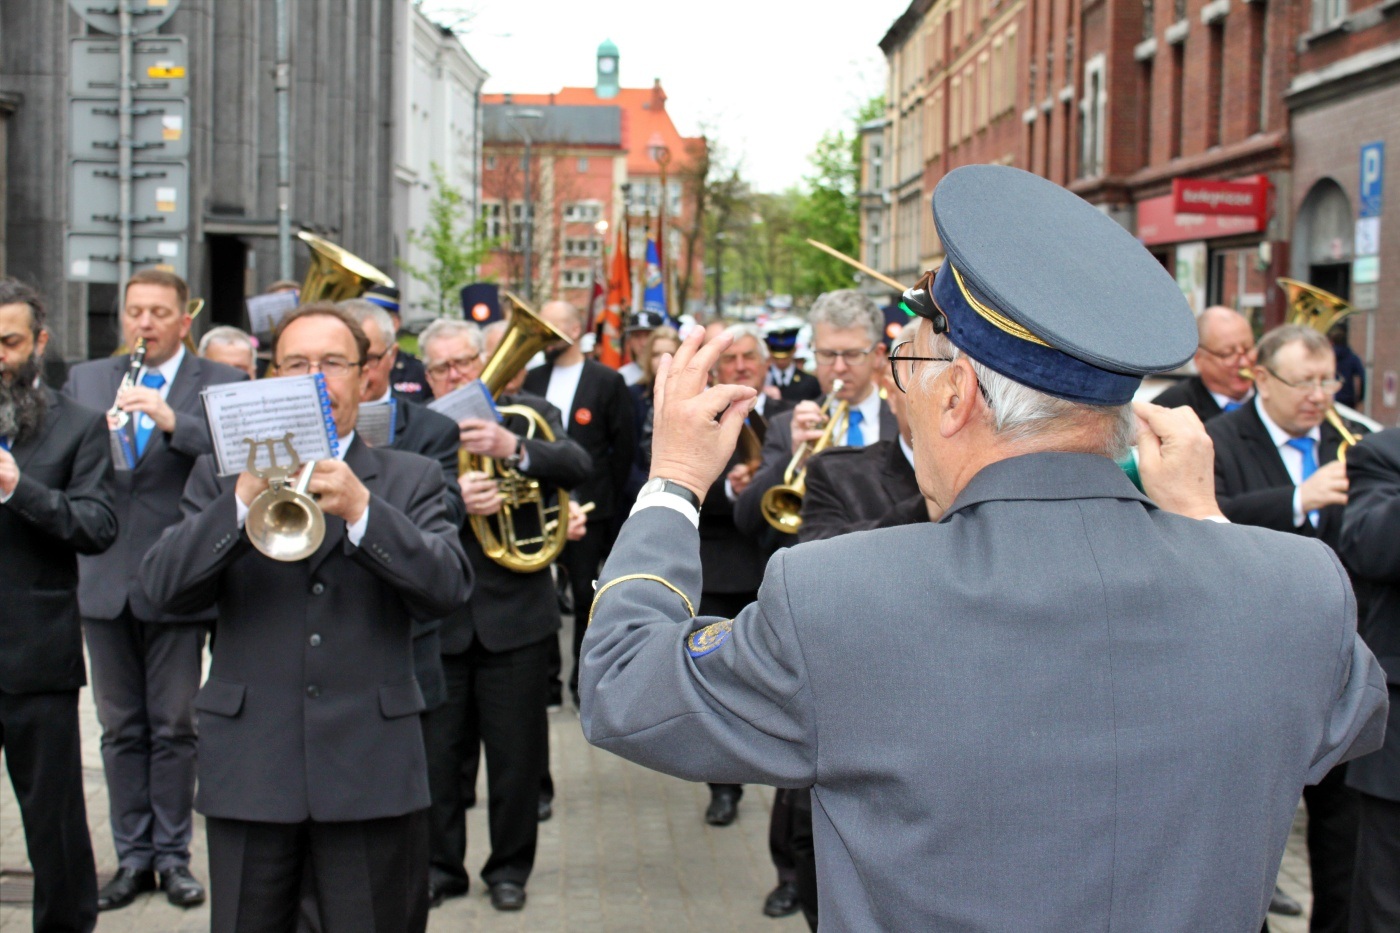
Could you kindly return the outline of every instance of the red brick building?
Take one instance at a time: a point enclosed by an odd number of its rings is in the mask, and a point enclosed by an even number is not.
[[[703,237],[699,235],[696,192],[708,164],[705,138],[681,136],[666,109],[667,98],[658,78],[650,88],[622,88],[619,83],[619,53],[610,41],[599,46],[595,87],[570,87],[548,94],[483,94],[485,132],[483,197],[489,232],[508,238],[507,247],[497,252],[484,269],[508,287],[518,288],[523,274],[524,137],[531,137],[530,190],[535,206],[532,264],[533,295],[539,300],[557,296],[586,306],[595,266],[615,247],[617,226],[630,214],[634,267],[642,271],[647,229],[654,233],[664,201],[666,213],[666,261],[673,285],[688,286],[691,301],[703,295]],[[661,162],[667,158],[665,195],[661,186]],[[669,293],[672,314],[685,311]],[[634,275],[634,294],[641,295]]]

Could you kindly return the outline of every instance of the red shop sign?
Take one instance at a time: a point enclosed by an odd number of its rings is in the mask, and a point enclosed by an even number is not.
[[[1235,216],[1258,217],[1266,215],[1268,202],[1268,181],[1261,176],[1244,182],[1227,182],[1180,178],[1174,179],[1172,185],[1173,208],[1177,214],[1198,214],[1220,216]]]
[[[1265,215],[1239,216],[1176,212],[1173,195],[1165,195],[1137,202],[1137,236],[1144,245],[1154,245],[1241,235],[1262,232],[1267,226]]]

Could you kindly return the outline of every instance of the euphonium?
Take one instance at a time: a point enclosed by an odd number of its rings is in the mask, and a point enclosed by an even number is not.
[[[291,443],[292,433],[282,437],[261,442],[246,439],[249,446],[247,472],[269,481],[269,487],[258,495],[249,506],[245,527],[249,540],[258,551],[275,560],[294,563],[310,556],[321,546],[326,531],[323,511],[306,490],[315,467],[315,461],[302,465]],[[256,450],[264,445],[268,448],[270,462],[267,471],[256,468]],[[275,449],[280,443],[290,455],[291,463],[285,467],[279,465]],[[290,481],[299,471],[300,475],[293,486]]]
[[[815,442],[807,441],[801,445],[785,470],[783,483],[766,490],[761,501],[761,511],[766,521],[779,532],[796,535],[802,524],[801,510],[805,491],[805,477],[807,461],[814,455],[832,446],[837,434],[849,415],[849,402],[836,399],[844,384],[838,379],[833,382],[832,389],[821,410],[827,421],[822,434]]]
[[[550,493],[538,481],[485,456],[459,451],[459,474],[477,471],[497,480],[502,502],[501,511],[494,516],[469,516],[472,529],[487,558],[516,573],[531,573],[545,568],[556,559],[567,541],[569,495],[561,487],[554,492],[555,504],[549,506]],[[572,343],[510,292],[501,293],[514,307],[509,327],[482,372],[481,379],[493,396],[499,398],[505,387],[537,352],[554,342]],[[532,408],[522,405],[499,406],[500,415],[515,415],[527,420],[524,438],[552,441],[556,437],[545,419]],[[517,527],[518,513],[527,509],[534,513],[530,535]]]
[[[303,230],[296,235],[310,248],[311,264],[300,291],[299,300],[302,304],[318,301],[336,302],[358,297],[375,285],[394,287],[394,281],[376,267],[332,242]]]

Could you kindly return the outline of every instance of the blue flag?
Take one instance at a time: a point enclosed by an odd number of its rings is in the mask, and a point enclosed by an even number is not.
[[[676,326],[667,312],[663,282],[656,243],[653,238],[647,238],[645,284],[643,299],[643,310],[661,315],[668,326]]]

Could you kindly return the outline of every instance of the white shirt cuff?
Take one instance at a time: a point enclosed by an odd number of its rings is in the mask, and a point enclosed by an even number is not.
[[[738,496],[734,491],[731,482],[726,478],[724,485],[724,491],[727,499],[732,503],[737,501]]]
[[[1230,520],[1226,517],[1222,515],[1212,515],[1210,516],[1205,516],[1200,520],[1202,520],[1225,524],[1231,524]]]
[[[672,509],[684,515],[691,524],[698,529],[699,517],[699,511],[685,499],[672,493],[662,491],[650,493],[639,497],[629,514],[636,515],[640,510],[651,507],[663,507]]]
[[[1301,504],[1301,489],[1296,487],[1292,501],[1293,522],[1295,527],[1302,527],[1309,519],[1307,515],[1303,512]]]
[[[359,547],[366,530],[371,506],[367,505],[360,518],[355,522],[346,526],[346,534],[349,541],[354,547]]]
[[[239,530],[243,529],[246,523],[246,520],[250,510],[248,505],[245,505],[242,500],[235,494],[236,512],[236,523]]]

